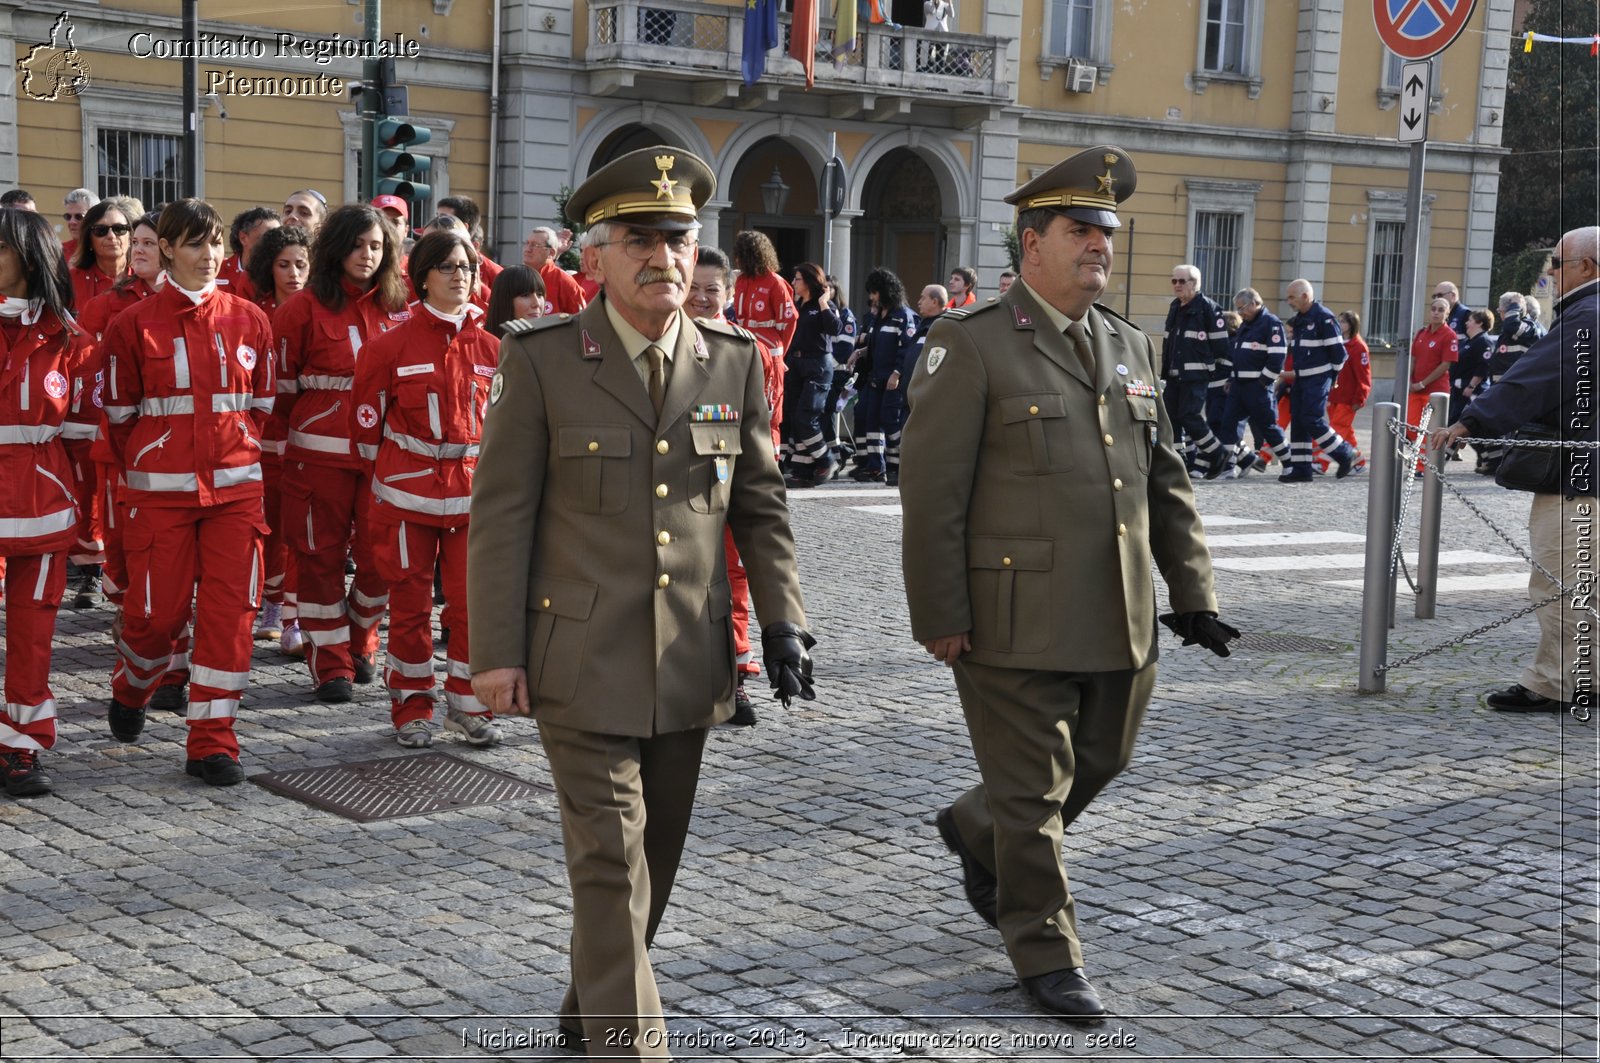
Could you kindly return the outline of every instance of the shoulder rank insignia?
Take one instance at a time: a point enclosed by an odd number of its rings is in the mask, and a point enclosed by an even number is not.
[[[927,351],[926,360],[927,371],[930,376],[936,372],[942,364],[947,354],[947,348],[940,346],[934,346]]]
[[[500,325],[500,331],[506,338],[513,338],[564,324],[569,321],[571,315],[547,315],[536,318],[519,318],[510,320]]]

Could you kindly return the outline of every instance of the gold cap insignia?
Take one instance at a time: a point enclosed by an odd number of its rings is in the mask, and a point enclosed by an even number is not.
[[[676,156],[668,155],[657,155],[654,160],[657,168],[661,171],[659,180],[653,183],[657,193],[657,199],[672,198],[677,182],[669,178],[668,174],[674,166]]]

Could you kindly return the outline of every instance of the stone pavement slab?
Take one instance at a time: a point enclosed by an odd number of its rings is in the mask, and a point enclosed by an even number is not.
[[[899,574],[900,517],[892,490],[842,485],[791,499],[817,664],[818,701],[786,710],[758,695],[759,727],[712,733],[689,850],[654,957],[677,1059],[1492,1059],[1596,1058],[1596,728],[1564,716],[1509,717],[1486,710],[1480,694],[1515,680],[1537,637],[1527,617],[1394,672],[1383,695],[1355,694],[1360,591],[1326,582],[1351,576],[1347,560],[1323,569],[1317,559],[1361,545],[1305,538],[1218,546],[1218,557],[1292,559],[1217,572],[1225,618],[1247,631],[1329,639],[1329,653],[1241,651],[1225,661],[1165,638],[1156,695],[1132,767],[1085,813],[1066,841],[1090,972],[1116,1016],[1101,1027],[1077,1030],[1034,1015],[993,932],[966,909],[956,866],[930,825],[933,814],[977,778],[951,679],[910,640]],[[358,825],[247,785],[215,791],[183,776],[182,720],[156,714],[138,744],[121,745],[105,733],[108,610],[62,611],[52,680],[64,709],[51,798],[0,803],[0,1059],[560,1059],[547,1040],[566,979],[569,900],[554,798]],[[378,687],[342,707],[314,703],[304,669],[262,642],[238,728],[250,773],[397,756]],[[1289,487],[1258,477],[1196,485],[1202,514],[1261,533],[1364,534],[1366,484],[1359,479]],[[1437,621],[1413,621],[1403,594],[1389,658],[1439,643],[1523,605],[1518,591],[1440,594]],[[439,749],[530,780],[549,781],[532,723],[509,720],[505,745],[482,751],[442,739]],[[1466,573],[1516,571],[1516,556],[1464,510],[1446,501],[1444,549],[1507,555],[1505,566],[1472,559]],[[1526,501],[1453,467],[1451,477],[1504,528],[1524,535]]]

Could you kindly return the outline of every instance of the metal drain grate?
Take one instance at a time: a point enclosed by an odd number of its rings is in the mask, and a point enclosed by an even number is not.
[[[1347,644],[1331,640],[1295,635],[1271,634],[1244,634],[1231,644],[1233,649],[1273,653],[1301,652],[1306,653],[1343,653],[1350,648]]]
[[[349,764],[254,775],[251,781],[273,792],[362,823],[527,799],[539,793],[554,792],[552,787],[482,767],[444,753],[432,752]]]

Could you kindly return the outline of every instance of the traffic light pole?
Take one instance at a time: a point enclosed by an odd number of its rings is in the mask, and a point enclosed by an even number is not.
[[[370,201],[376,193],[377,175],[377,137],[376,133],[377,111],[381,106],[380,61],[375,58],[363,61],[364,94],[373,94],[363,99],[363,105],[360,109],[362,125],[362,144],[358,185],[362,200]],[[375,43],[381,38],[381,0],[364,0],[364,38]]]

